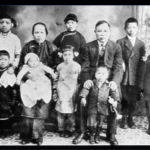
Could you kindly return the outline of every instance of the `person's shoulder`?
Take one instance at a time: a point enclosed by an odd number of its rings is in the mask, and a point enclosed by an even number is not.
[[[77,62],[73,61],[73,64],[78,67],[82,66]]]
[[[117,42],[122,43],[125,39],[127,37],[125,37],[118,39]]]
[[[18,40],[19,39],[18,35],[15,34],[11,32],[11,37]]]
[[[45,40],[45,41],[48,45],[49,47],[53,49],[54,52],[57,48],[56,45],[51,42],[52,41]]]
[[[83,34],[76,30],[76,32],[79,36],[84,37]]]
[[[87,43],[86,42],[86,46],[94,46],[92,45],[98,44],[97,40],[92,40],[94,41],[91,41]]]
[[[143,45],[145,45],[145,43],[137,37],[138,42]]]
[[[35,45],[34,43],[36,42],[33,40],[29,40],[31,41],[27,41],[24,46],[31,46],[31,47]]]

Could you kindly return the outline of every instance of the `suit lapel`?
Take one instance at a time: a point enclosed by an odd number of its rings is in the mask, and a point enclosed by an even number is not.
[[[110,56],[111,56],[113,51],[112,50],[112,46],[110,41],[109,39],[105,47],[104,60],[105,64],[108,64],[106,63],[109,55]]]
[[[90,52],[92,52],[94,57],[95,57],[96,59],[99,54],[99,48],[97,40],[93,41],[92,47],[92,51]]]
[[[136,38],[135,44],[130,57],[132,57],[136,54],[139,44],[139,40]]]
[[[124,44],[128,49],[128,50],[132,51],[133,47],[130,41],[126,35],[124,42]]]

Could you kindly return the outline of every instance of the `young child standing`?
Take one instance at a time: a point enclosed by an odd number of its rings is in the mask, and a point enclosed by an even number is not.
[[[67,31],[65,31],[61,33],[54,39],[53,44],[54,44],[58,47],[58,51],[55,55],[55,60],[57,65],[61,63],[62,61],[63,63],[63,60],[61,56],[62,55],[62,51],[61,51],[64,46],[67,45],[72,45],[75,49],[74,56],[75,54],[74,60],[80,64],[81,66],[81,57],[83,50],[84,46],[86,43],[84,36],[76,30],[76,29],[78,25],[78,19],[76,15],[74,14],[68,14],[64,20],[64,21]]]
[[[10,55],[10,61],[11,65],[8,70],[8,73],[13,73],[18,66],[19,61],[20,57],[21,48],[21,44],[20,40],[17,35],[13,34],[11,31],[12,28],[17,27],[17,23],[16,20],[15,20],[8,15],[7,14],[4,14],[0,15],[0,50],[3,50],[4,49],[8,51]]]
[[[13,87],[16,81],[16,76],[13,74],[8,74],[8,72],[7,72],[10,65],[10,57],[9,53],[5,50],[1,50],[0,53],[0,121],[8,121],[7,123],[5,122],[4,127],[2,122],[0,123],[1,129],[6,126],[8,125],[11,129],[12,124],[11,120],[12,121],[11,117],[13,116],[13,112],[12,108],[13,104],[13,98],[14,94],[13,91]]]
[[[75,103],[76,95],[78,88],[78,84],[77,82],[79,74],[81,70],[81,67],[77,62],[73,61],[74,55],[74,47],[70,45],[66,45],[62,50],[63,54],[62,54],[64,62],[63,62],[57,66],[57,70],[59,75],[56,89],[57,89],[58,97],[58,99],[56,103],[55,109],[57,112],[57,116],[58,126],[59,132],[61,137],[65,137],[67,138],[71,136],[74,129],[75,119],[74,113],[75,111]]]
[[[87,113],[87,126],[89,127],[90,131],[90,141],[88,141],[92,144],[101,142],[100,141],[100,135],[99,135],[102,129],[103,121],[104,123],[105,116],[107,116],[107,130],[106,137],[108,141],[109,141],[111,145],[118,145],[118,142],[116,138],[115,139],[116,129],[116,115],[113,109],[113,107],[116,108],[119,101],[120,101],[119,96],[119,94],[117,90],[113,91],[109,86],[109,81],[108,83],[107,79],[109,76],[110,71],[107,66],[103,65],[100,66],[96,68],[95,78],[93,81],[93,86],[90,86],[89,89],[85,88],[82,89],[80,95],[79,95],[81,98],[81,103],[85,106],[87,102],[88,104]],[[111,105],[108,101],[109,96],[114,99],[113,103]],[[88,99],[86,100],[86,97],[89,95]],[[96,135],[95,132],[95,125],[96,127]]]
[[[122,96],[122,112],[123,116],[121,125],[120,127],[124,129],[127,129],[129,126],[131,129],[135,129],[136,127],[135,122],[134,124],[133,117],[137,100],[139,99],[139,93],[140,91],[143,87],[143,78],[144,64],[143,58],[145,55],[145,47],[144,42],[143,42],[137,38],[138,26],[138,20],[134,18],[128,18],[125,22],[125,28],[124,28],[127,34],[126,37],[123,38],[118,40],[117,43],[121,44],[123,59],[125,66],[126,69],[125,69],[123,77],[121,84]]]
[[[48,109],[49,103],[51,99],[52,92],[51,81],[45,74],[45,73],[49,73],[55,80],[56,76],[52,69],[45,65],[41,62],[39,61],[39,57],[34,53],[28,53],[25,57],[25,64],[19,73],[17,77],[16,83],[21,86],[20,87],[20,93],[23,104],[23,108],[21,116],[23,117],[23,122],[24,124],[23,129],[20,135],[23,144],[27,142],[34,142],[38,144],[38,145],[42,144],[43,140],[42,134],[44,121],[47,117],[49,112]],[[26,80],[22,80],[24,76],[26,76]]]

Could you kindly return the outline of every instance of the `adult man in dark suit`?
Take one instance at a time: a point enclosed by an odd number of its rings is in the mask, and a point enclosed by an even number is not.
[[[80,78],[82,84],[84,84],[83,86],[88,89],[92,84],[93,86],[93,82],[91,81],[94,77],[95,72],[98,65],[105,65],[112,70],[111,71],[111,72],[109,80],[110,81],[109,86],[110,86],[112,90],[116,90],[120,83],[121,82],[123,70],[122,65],[123,61],[122,60],[122,54],[120,45],[115,43],[110,40],[109,41],[110,33],[110,26],[108,22],[104,20],[103,20],[96,22],[95,28],[95,32],[97,40],[95,40],[86,44],[83,54],[83,59],[82,70]],[[81,119],[80,129],[80,133],[78,135],[73,141],[74,144],[77,144],[81,142],[85,134],[86,121],[81,120],[84,118],[85,120],[86,116],[86,107],[84,107],[80,102],[80,114],[82,114]],[[118,143],[114,135],[115,131],[114,133],[107,133],[107,138],[111,143],[113,145],[117,145]]]

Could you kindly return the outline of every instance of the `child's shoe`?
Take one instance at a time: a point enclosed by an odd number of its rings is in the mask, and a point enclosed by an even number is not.
[[[136,129],[136,126],[134,122],[133,123],[133,118],[134,117],[130,116],[128,118],[128,126],[132,129]]]
[[[147,133],[150,135],[150,125],[149,125]]]
[[[125,129],[129,128],[127,122],[127,116],[124,115],[122,118],[122,120],[120,126],[121,128]]]
[[[67,130],[66,129],[64,137],[67,138],[68,138],[72,136],[72,132],[71,132]]]
[[[94,139],[95,139],[95,143],[97,143],[97,145],[100,141],[100,134],[99,136],[101,129],[101,127],[97,127],[96,132]]]
[[[64,137],[65,136],[65,132],[63,131],[59,131],[59,133],[60,137]]]
[[[94,127],[90,127],[90,138],[89,142],[90,144],[94,144],[95,143],[94,138],[95,133],[94,130],[95,130]]]

